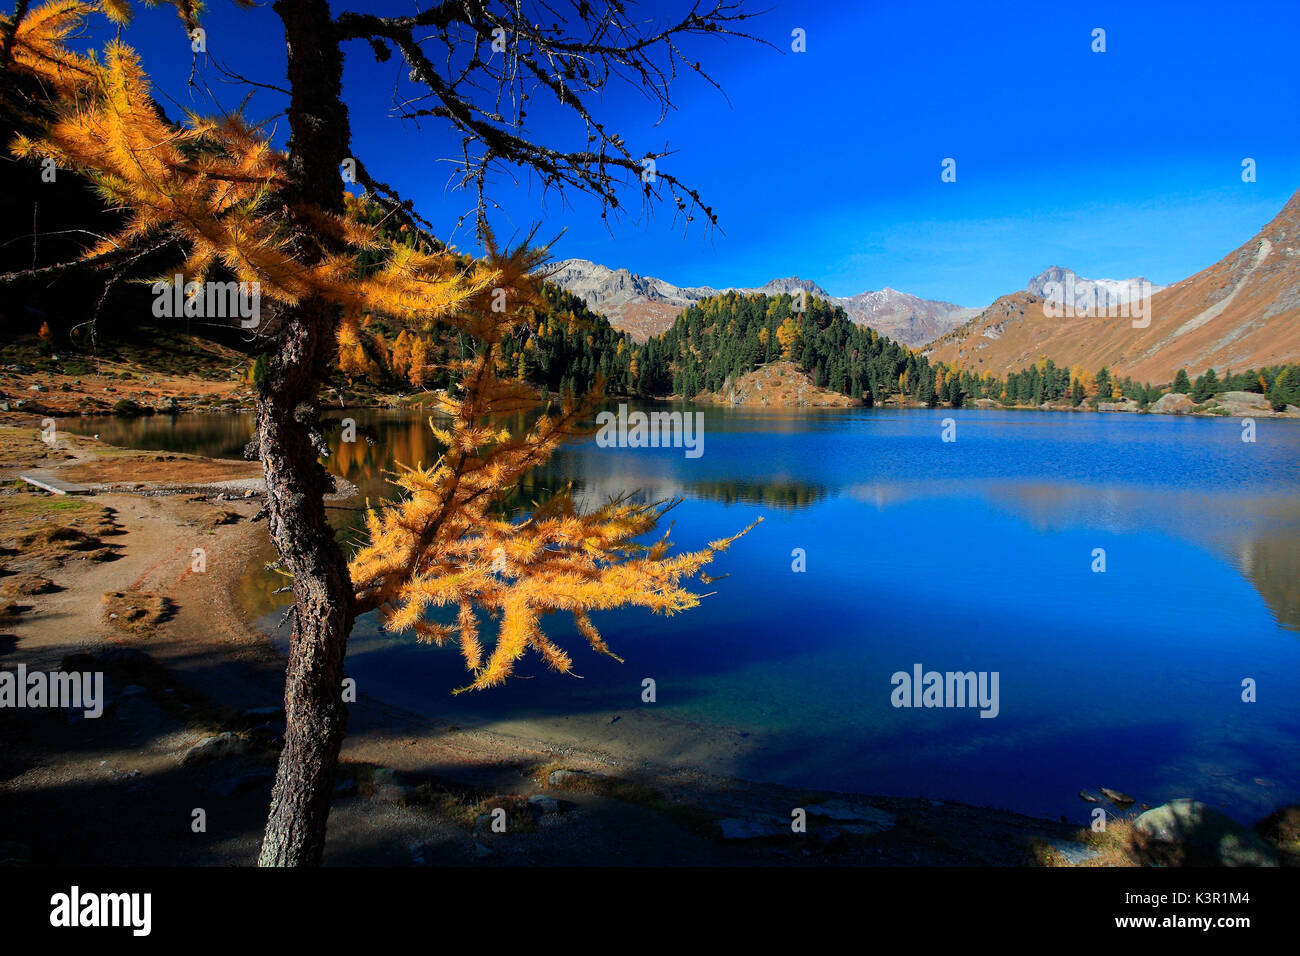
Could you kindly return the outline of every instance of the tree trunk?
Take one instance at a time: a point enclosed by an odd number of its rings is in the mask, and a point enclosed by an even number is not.
[[[284,371],[298,354],[305,358],[320,349],[319,328],[329,326],[308,302],[297,307],[286,323],[284,343],[274,359],[258,404],[258,439],[267,482],[270,531],[284,566],[293,576],[293,626],[285,690],[286,734],[272,796],[272,804],[259,861],[260,865],[314,865],[320,862],[339,752],[346,728],[347,712],[341,696],[347,638],[353,622],[351,585],[345,561],[325,513],[323,498],[329,479],[318,462],[315,438],[315,395],[284,381]],[[316,377],[308,374],[301,381],[314,394]]]
[[[322,376],[331,353],[338,316],[335,307],[319,299],[307,299],[277,315],[276,346],[257,399],[257,443],[267,482],[267,507],[271,537],[293,582],[293,626],[285,689],[286,732],[259,861],[260,866],[318,865],[321,861],[337,763],[348,720],[341,689],[347,640],[354,620],[353,595],[347,565],[326,516],[323,499],[333,482],[318,461],[317,399]],[[279,0],[273,5],[285,26],[291,92],[288,199],[335,212],[342,209],[341,163],[350,145],[347,114],[341,100],[342,56],[325,0]],[[323,253],[308,223],[298,230],[296,253],[301,262],[316,262]]]

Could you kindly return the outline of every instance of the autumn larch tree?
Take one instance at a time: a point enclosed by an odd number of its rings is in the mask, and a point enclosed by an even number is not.
[[[678,44],[688,36],[742,36],[740,7],[722,0],[660,27],[632,16],[623,2],[574,3],[566,16],[549,4],[450,0],[408,17],[332,12],[326,0],[278,0],[271,6],[285,33],[287,68],[287,97],[288,143],[282,151],[239,114],[168,121],[154,103],[139,58],[119,37],[93,58],[69,46],[90,16],[104,15],[122,31],[132,19],[128,0],[54,0],[34,9],[22,2],[0,28],[0,69],[36,78],[54,104],[32,114],[40,132],[13,143],[14,154],[77,170],[128,216],[125,227],[86,251],[80,263],[112,270],[168,242],[185,251],[185,277],[217,275],[260,284],[267,369],[257,388],[255,450],[265,470],[269,532],[293,586],[293,624],[285,688],[286,732],[259,862],[263,865],[315,865],[321,860],[335,771],[348,717],[341,693],[347,638],[358,615],[378,610],[389,628],[413,628],[424,641],[458,641],[476,689],[499,684],[528,649],[565,672],[570,658],[542,634],[540,618],[554,611],[568,612],[595,649],[609,651],[590,620],[591,611],[632,605],[667,614],[693,606],[698,598],[682,584],[734,538],[672,556],[666,538],[647,548],[637,544],[671,504],[618,499],[583,515],[563,493],[511,521],[496,509],[516,481],[577,431],[584,403],[570,400],[518,436],[491,423],[498,414],[521,410],[535,399],[523,383],[498,376],[501,342],[534,299],[539,256],[527,247],[499,252],[485,226],[491,173],[519,168],[549,191],[580,191],[598,198],[602,217],[619,216],[623,188],[635,189],[646,212],[666,201],[681,222],[717,219],[698,194],[655,165],[665,150],[637,154],[588,108],[608,81],[627,79],[669,110],[668,84],[684,71],[712,80]],[[443,326],[468,337],[475,347],[453,367],[440,462],[401,474],[402,497],[367,514],[368,542],[349,560],[338,543],[322,502],[334,483],[320,463],[319,391],[332,361],[364,367],[367,314],[383,314],[423,335]],[[353,145],[342,85],[344,48],[364,46],[382,63],[396,51],[402,60],[397,115],[447,123],[462,137],[456,183],[471,189],[487,255],[470,261],[437,243],[410,203],[370,175]],[[549,145],[528,132],[524,119],[530,97],[548,97],[586,130],[586,143],[577,150]],[[480,643],[476,609],[499,613],[500,627],[490,653]],[[441,605],[457,608],[454,626],[431,624],[424,611]],[[196,4],[173,0],[188,34],[199,28]],[[399,223],[420,240],[392,241],[375,218]],[[348,198],[340,170],[354,177],[364,195]],[[413,343],[409,375],[420,376]]]

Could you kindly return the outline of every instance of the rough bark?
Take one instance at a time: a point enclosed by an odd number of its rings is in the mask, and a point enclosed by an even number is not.
[[[346,729],[347,711],[341,695],[347,639],[354,621],[353,595],[345,559],[326,516],[323,499],[333,482],[318,461],[317,401],[320,379],[332,345],[338,317],[334,308],[319,299],[307,299],[277,316],[276,346],[257,401],[258,448],[266,476],[270,533],[285,568],[293,577],[293,626],[285,689],[286,733],[259,861],[262,866],[318,865],[321,861],[338,757]],[[341,101],[342,56],[325,0],[280,0],[273,6],[285,26],[291,97],[288,200],[334,211],[342,208],[342,185],[339,170],[350,140],[346,110]],[[306,223],[299,232],[297,253],[302,261],[311,262],[323,253]]]

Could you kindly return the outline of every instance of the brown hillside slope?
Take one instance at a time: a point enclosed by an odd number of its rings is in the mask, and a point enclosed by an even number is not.
[[[1064,366],[1080,365],[1092,371],[1104,366],[1141,381],[1169,382],[1181,366],[1194,376],[1208,368],[1240,370],[1300,360],[1300,190],[1268,225],[1249,241],[1211,267],[1153,295],[1148,327],[1135,329],[1132,317],[1048,317],[1041,298],[1024,291],[1003,297],[976,318],[925,347],[925,354],[938,361],[1000,375],[1023,368],[1045,356]]]

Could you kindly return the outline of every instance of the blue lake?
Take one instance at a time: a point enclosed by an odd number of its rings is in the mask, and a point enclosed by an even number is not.
[[[624,665],[592,653],[567,619],[555,618],[547,633],[571,651],[580,679],[555,675],[528,658],[505,689],[451,697],[466,680],[455,648],[434,649],[360,621],[350,644],[348,669],[364,693],[458,724],[518,729],[636,757],[807,787],[953,799],[1087,822],[1080,789],[1116,788],[1150,804],[1192,795],[1249,822],[1300,797],[1300,460],[1300,422],[1260,420],[1255,443],[1243,442],[1240,421],[1112,414],[938,410],[763,412],[705,407],[704,454],[690,459],[681,448],[601,448],[592,440],[563,449],[525,492],[527,498],[572,478],[580,501],[592,503],[631,489],[651,498],[680,496],[672,538],[682,549],[733,533],[761,515],[766,520],[706,571],[717,579],[700,608],[667,619],[636,611],[597,614],[596,623]],[[432,461],[438,453],[422,416],[351,412],[379,441],[336,447],[330,465],[373,497],[386,493],[382,472],[396,461]],[[245,416],[93,423],[109,442],[236,456],[252,425]],[[891,704],[891,674],[924,670],[998,673],[998,716],[987,720],[974,708],[899,708]],[[279,584],[256,566],[249,571],[247,601],[270,630],[280,617],[268,592]],[[644,678],[654,678],[657,701],[641,702]],[[940,440],[945,417],[955,420],[955,442]],[[1256,701],[1242,701],[1246,680],[1254,681]],[[1093,571],[1102,548],[1106,571]],[[801,548],[806,570],[793,570]]]

